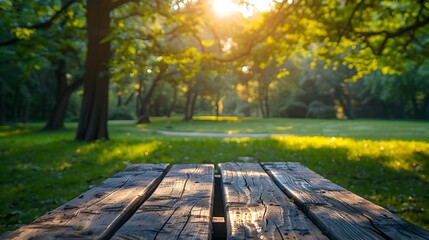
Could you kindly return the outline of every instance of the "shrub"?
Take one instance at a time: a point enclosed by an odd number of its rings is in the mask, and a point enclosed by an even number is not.
[[[109,120],[133,120],[135,119],[132,113],[129,111],[125,109],[114,109],[109,112]]]
[[[306,116],[307,108],[306,104],[302,102],[292,102],[280,109],[280,114],[282,117],[299,118],[303,118]]]
[[[336,118],[336,110],[334,106],[326,105],[319,101],[314,101],[309,104],[308,112],[307,110],[307,112],[306,117],[312,118],[323,119],[329,119]]]

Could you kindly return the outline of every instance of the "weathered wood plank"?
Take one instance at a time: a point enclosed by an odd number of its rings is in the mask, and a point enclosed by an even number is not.
[[[173,166],[152,195],[138,210],[116,233],[112,239],[209,239],[211,235],[211,222],[214,187],[214,166],[210,164],[184,164]]]
[[[429,233],[406,221],[385,209],[370,202],[343,188],[333,183],[307,168],[298,163],[294,162],[292,163],[262,163],[262,165],[275,180],[282,190],[299,205],[318,226],[332,239],[429,239]]]
[[[246,239],[250,238],[255,239],[327,239],[322,233],[291,201],[276,185],[258,163],[221,163],[219,167],[222,177],[227,227],[227,235],[228,239]]]
[[[141,204],[152,190],[156,187],[168,165],[169,164],[140,164],[131,166],[125,170],[107,179],[95,187],[82,194],[76,198],[39,218],[31,224],[20,228],[7,238],[11,239],[98,239],[109,238],[117,229]]]

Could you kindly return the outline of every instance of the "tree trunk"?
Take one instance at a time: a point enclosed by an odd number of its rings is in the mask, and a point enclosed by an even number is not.
[[[12,116],[13,121],[17,122],[18,120],[20,104],[20,94],[19,90],[15,90],[14,95],[13,105]]]
[[[56,130],[64,128],[64,124],[65,114],[70,96],[70,94],[65,93],[65,94],[57,98],[56,102],[48,121],[44,128],[46,130]]]
[[[183,120],[186,121],[191,121],[193,117],[195,106],[196,100],[198,96],[198,92],[193,89],[194,88],[189,87],[187,94],[187,96],[185,108],[185,115]]]
[[[118,108],[122,106],[122,96],[123,95],[119,94],[117,96],[117,106]]]
[[[269,105],[268,107],[269,99],[269,95],[268,90],[271,83],[270,81],[264,81],[262,78],[258,80],[258,97],[259,107],[261,111],[261,114],[263,118],[268,118],[269,116]]]
[[[269,116],[269,110],[268,101],[269,103],[268,97],[268,93],[263,93],[259,98],[259,104],[261,112],[262,118],[268,118]]]
[[[338,86],[340,87],[335,88],[335,92],[336,98],[339,102],[343,109],[344,114],[347,118],[348,119],[353,119],[352,107],[351,98],[348,93],[345,93],[342,86]]]
[[[269,112],[269,107],[267,98],[264,102],[265,108],[265,114],[264,118],[269,118],[270,113]]]
[[[264,98],[263,102],[264,102],[265,115],[262,117],[266,118],[269,118],[270,116],[270,111],[268,90],[270,86],[270,83],[267,83],[264,88]]]
[[[124,106],[128,106],[129,102],[130,103],[134,96],[134,92],[132,92],[128,98],[126,100],[123,105]]]
[[[110,42],[102,42],[105,37],[110,33],[110,11],[112,4],[112,0],[87,0],[87,29],[88,33],[87,54],[85,66],[84,89],[81,111],[76,137],[77,140],[93,141],[99,139],[109,139],[107,126],[108,114],[108,98],[109,76]]]
[[[5,97],[6,93],[5,88],[5,83],[1,81],[0,82],[0,123],[4,123],[6,120],[6,110]]]
[[[150,105],[148,101],[146,103],[146,101],[141,103],[141,107],[140,116],[139,114],[137,122],[138,124],[143,123],[150,123]]]
[[[412,99],[411,100],[413,108],[413,114],[415,118],[419,118],[420,117],[420,113],[416,97],[414,96],[410,98]]]
[[[185,121],[189,121],[190,120],[189,116],[190,114],[190,110],[189,110],[191,102],[192,94],[191,88],[189,88],[186,93],[186,96],[185,111],[183,120]]]
[[[348,119],[354,119],[354,117],[352,107],[352,102],[349,95],[347,95],[346,97],[345,95],[347,107],[347,115]]]
[[[216,94],[216,98],[215,109],[216,117],[218,118],[220,114],[220,99],[219,94]]]
[[[258,82],[258,103],[261,114],[261,115],[264,119],[265,114],[263,100],[263,92],[262,87],[263,89],[262,83],[263,85],[262,81],[263,82],[259,77]]]
[[[65,115],[70,97],[73,92],[82,84],[83,80],[81,77],[75,80],[68,86],[66,75],[66,62],[61,59],[57,62],[56,79],[57,83],[56,88],[56,98],[55,105],[50,115],[47,123],[44,128],[46,130],[56,130],[64,128]]]
[[[65,95],[67,86],[66,69],[66,63],[64,59],[59,59],[56,64],[57,65],[56,74],[56,96],[55,105],[50,116],[48,121],[44,129],[51,130],[60,129],[64,127],[64,120],[66,107],[68,102],[69,96]]]
[[[192,120],[194,114],[196,102],[198,95],[198,91],[196,91],[193,96],[192,99],[190,109],[190,113],[189,120]]]
[[[136,102],[136,116],[138,116],[142,115],[142,100],[141,100],[143,93],[142,94],[143,88],[144,80],[142,77],[139,81],[139,86],[137,91]]]
[[[73,92],[82,84],[83,80],[84,79],[77,79],[79,80],[75,80],[72,84],[62,91],[60,95],[58,95],[56,100],[55,105],[50,115],[48,122],[44,128],[46,130],[56,130],[64,128],[65,115],[70,97]]]
[[[263,103],[262,96],[257,97],[259,98],[258,101],[259,99],[258,103],[259,101],[259,110],[260,108],[262,118],[265,118],[264,104]]]
[[[27,123],[29,118],[30,104],[28,100],[26,99],[24,100],[23,115],[23,122],[26,123]]]
[[[177,85],[174,85],[173,88],[173,98],[171,103],[167,111],[167,117],[171,117],[171,114],[175,106],[177,98]]]
[[[150,123],[150,100],[153,94],[154,93],[158,83],[162,78],[163,76],[163,72],[162,72],[157,75],[157,77],[152,81],[151,85],[148,90],[142,98],[141,95],[141,89],[139,89],[139,94],[138,98],[137,98],[140,103],[140,111],[137,112],[137,115],[138,123]],[[142,82],[141,80],[140,88],[141,88]]]
[[[422,114],[421,116],[423,120],[424,119],[426,118],[429,105],[429,93],[427,93],[424,98],[423,102],[422,111],[421,109]]]

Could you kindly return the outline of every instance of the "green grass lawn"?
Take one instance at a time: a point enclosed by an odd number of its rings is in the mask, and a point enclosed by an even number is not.
[[[429,124],[424,122],[355,120],[351,121],[334,120],[248,119],[227,119],[223,121],[209,121],[203,119],[189,123],[182,122],[177,119],[155,118],[152,124],[139,126],[151,130],[142,132],[130,122],[115,122],[110,125],[111,140],[90,143],[73,141],[76,124],[68,124],[66,130],[57,132],[46,132],[40,131],[41,124],[33,124],[9,126],[0,126],[0,207],[0,232],[13,230],[73,198],[93,185],[97,184],[132,163],[166,162],[171,163],[216,163],[228,161],[298,161],[333,181],[373,202],[389,209],[408,220],[424,228],[429,230]],[[152,132],[156,129],[175,131],[226,132],[231,131],[240,132],[288,134],[297,136],[276,136],[266,139],[251,139],[247,138],[235,139],[210,138],[168,137]]]

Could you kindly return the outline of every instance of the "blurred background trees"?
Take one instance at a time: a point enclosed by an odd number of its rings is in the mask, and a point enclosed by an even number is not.
[[[89,140],[108,138],[107,119],[133,119],[139,123],[150,122],[150,117],[180,115],[189,122],[195,114],[208,115],[230,115],[259,117],[340,118],[429,119],[429,47],[429,4],[425,1],[317,0],[313,1],[281,0],[272,1],[158,0],[143,1],[133,0],[54,0],[42,1],[32,0],[18,1],[4,0],[0,4],[0,122],[47,121],[45,129],[61,129],[65,120],[80,121],[76,139]]]

